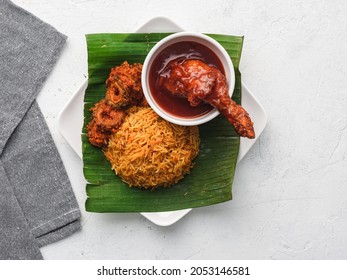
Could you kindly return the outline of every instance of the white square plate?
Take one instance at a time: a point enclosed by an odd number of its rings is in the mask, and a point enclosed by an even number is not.
[[[82,158],[82,145],[81,134],[84,118],[83,114],[84,102],[84,94],[88,84],[87,80],[86,80],[68,102],[59,115],[58,120],[58,126],[60,131],[66,140],[77,154]],[[263,107],[246,86],[242,83],[242,106],[247,110],[254,121],[254,126],[256,135],[256,139],[251,139],[241,138],[238,158],[238,162],[242,159],[252,146],[265,128],[267,121],[267,117]],[[183,210],[164,212],[159,212],[141,213],[142,215],[155,224],[162,226],[167,226],[176,222],[193,209],[185,209]],[[163,32],[176,32],[184,30],[167,18],[159,17],[151,20],[145,24],[137,31],[138,33]]]

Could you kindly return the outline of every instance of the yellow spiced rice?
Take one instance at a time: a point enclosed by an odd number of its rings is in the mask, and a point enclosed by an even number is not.
[[[132,186],[154,189],[159,186],[169,187],[176,183],[183,178],[185,174],[189,173],[194,164],[193,159],[198,155],[200,142],[198,126],[181,126],[168,122],[160,117],[150,107],[133,107],[128,110],[124,121],[118,131],[111,136],[107,147],[104,151],[106,158],[110,161],[112,168],[122,180]]]

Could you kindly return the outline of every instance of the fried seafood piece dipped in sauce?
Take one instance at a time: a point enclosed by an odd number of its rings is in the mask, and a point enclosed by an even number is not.
[[[124,119],[125,115],[124,111],[119,109],[115,109],[106,99],[103,99],[97,103],[90,109],[92,113],[91,120],[87,126],[87,137],[90,143],[95,146],[100,147],[106,146],[110,137],[119,127],[122,123]]]
[[[119,66],[112,68],[108,78],[106,81],[106,95],[105,97],[111,105],[112,104],[115,108],[123,108],[128,106],[145,105],[147,104],[143,94],[141,80],[142,64],[138,63],[130,64],[126,61]]]
[[[255,135],[253,124],[246,110],[241,106],[235,103],[229,96],[226,78],[217,67],[211,66],[200,60],[194,59],[189,59],[180,62],[178,61],[171,61],[161,76],[159,82],[161,87],[173,94],[178,96],[187,98],[191,106],[196,106],[202,102],[202,101],[210,104],[218,109],[234,127],[236,132],[241,136],[254,139]]]

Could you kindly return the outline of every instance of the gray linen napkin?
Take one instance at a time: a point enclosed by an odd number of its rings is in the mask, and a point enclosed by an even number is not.
[[[38,246],[35,241],[34,237],[32,235],[23,213],[17,201],[10,184],[7,179],[7,176],[1,162],[0,163],[0,212],[0,259],[42,259],[42,256]]]
[[[38,247],[54,242],[67,236],[80,228],[80,212],[65,169],[35,98],[39,93],[43,83],[51,71],[66,40],[66,36],[60,33],[52,27],[21,8],[6,0],[0,0],[0,259],[39,259],[43,258]]]

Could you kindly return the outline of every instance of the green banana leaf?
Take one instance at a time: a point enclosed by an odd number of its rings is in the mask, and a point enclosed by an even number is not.
[[[86,125],[90,119],[90,107],[105,96],[105,82],[111,68],[125,61],[132,63],[143,63],[148,52],[159,40],[170,34],[168,33],[142,33],[118,34],[90,34],[86,35],[88,55],[88,85],[84,99],[84,124],[82,132],[84,175],[87,181],[86,189],[87,193],[86,210],[90,212],[159,212],[200,207],[224,202],[232,199],[232,185],[239,149],[240,140],[233,128],[223,117],[219,116],[206,124],[199,126],[201,140],[200,151],[195,161],[195,165],[191,172],[175,185],[170,188],[158,188],[154,190],[147,190],[142,188],[130,187],[125,183],[111,170],[111,166],[100,149],[91,145],[86,136]],[[228,52],[234,64],[236,79],[235,89],[232,98],[239,104],[241,99],[241,75],[239,71],[239,64],[241,56],[243,41],[243,37],[211,34],[207,34],[218,41]]]

